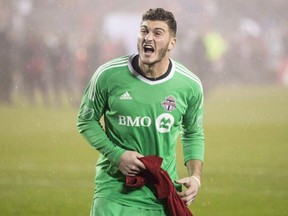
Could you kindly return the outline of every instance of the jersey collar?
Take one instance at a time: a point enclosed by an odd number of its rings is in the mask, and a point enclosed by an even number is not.
[[[132,60],[139,54],[134,54],[130,56],[128,60],[128,65],[129,71],[133,74],[139,79],[148,84],[153,85],[160,84],[165,82],[171,79],[173,76],[175,72],[175,64],[173,60],[171,58],[170,60],[172,67],[171,65],[171,70],[169,74],[160,79],[155,80],[151,80],[145,77],[135,70],[135,69],[132,64]]]

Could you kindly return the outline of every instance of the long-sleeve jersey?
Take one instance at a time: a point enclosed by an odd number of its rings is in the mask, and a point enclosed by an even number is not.
[[[148,185],[136,190],[131,191],[125,188],[125,177],[117,168],[119,160],[125,150],[136,151],[145,156],[156,155],[163,158],[162,168],[167,171],[173,181],[177,179],[176,162],[176,147],[178,138],[180,134],[183,148],[184,164],[189,160],[204,160],[204,154],[203,111],[203,95],[202,86],[198,77],[178,62],[170,59],[171,68],[169,74],[161,79],[151,81],[140,74],[132,67],[132,59],[137,55],[132,55],[115,59],[99,67],[88,84],[83,97],[78,117],[78,128],[80,132],[94,148],[101,153],[96,165],[95,190],[95,197],[102,197],[126,205],[157,209],[163,208],[162,204],[155,196],[155,191]],[[104,116],[104,129],[99,120]]]

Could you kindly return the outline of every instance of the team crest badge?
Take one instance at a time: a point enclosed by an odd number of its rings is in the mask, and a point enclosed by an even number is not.
[[[165,108],[164,109],[168,111],[169,112],[173,111],[176,107],[176,100],[171,96],[167,96],[169,97],[165,98],[165,102],[164,100],[161,105]]]

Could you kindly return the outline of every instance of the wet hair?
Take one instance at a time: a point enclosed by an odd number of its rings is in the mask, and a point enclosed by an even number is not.
[[[166,22],[169,28],[171,34],[172,34],[175,38],[177,30],[177,25],[176,21],[172,12],[164,10],[163,8],[158,8],[154,9],[149,9],[142,17],[142,21],[150,20],[153,21],[162,21]]]

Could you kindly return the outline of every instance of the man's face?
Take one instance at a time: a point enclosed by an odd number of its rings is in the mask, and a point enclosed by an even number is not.
[[[170,34],[168,25],[163,21],[155,21],[147,20],[142,22],[139,33],[137,46],[140,58],[143,63],[148,65],[152,65],[159,62],[165,58],[169,58],[169,51],[175,46],[176,42],[176,38]]]

